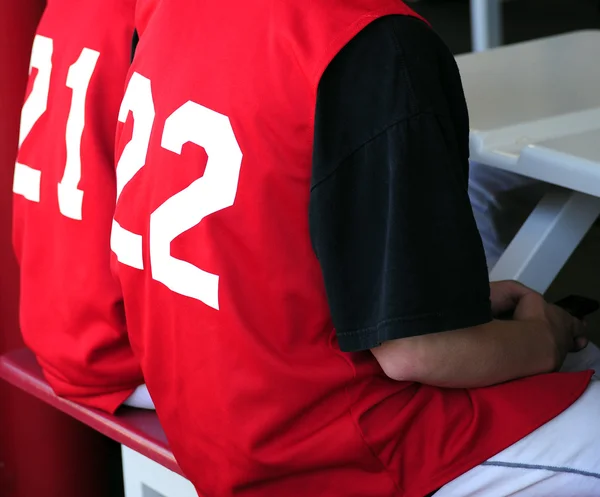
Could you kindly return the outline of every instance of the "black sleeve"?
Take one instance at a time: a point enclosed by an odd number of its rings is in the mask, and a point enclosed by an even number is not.
[[[139,42],[139,36],[137,30],[134,30],[132,38],[131,54],[130,59],[132,63],[134,58],[134,57],[137,46]]]
[[[313,169],[310,202],[310,227],[313,246],[321,265],[333,321],[342,351],[366,350],[389,340],[473,326],[491,321],[488,274],[481,241],[474,220],[467,192],[468,170],[468,116],[459,73],[451,53],[433,31],[423,21],[403,16],[390,16],[374,22],[357,35],[334,59],[321,79],[316,106]]]

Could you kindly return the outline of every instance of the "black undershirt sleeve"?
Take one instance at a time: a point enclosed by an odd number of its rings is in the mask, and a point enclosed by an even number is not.
[[[375,21],[355,37],[331,62],[320,82],[316,110],[312,183],[310,198],[310,229],[313,246],[321,265],[333,321],[343,351],[367,350],[389,340],[474,326],[491,320],[488,274],[481,241],[474,220],[467,192],[468,170],[468,116],[459,73],[451,53],[435,33],[421,20],[403,16],[390,16]]]
[[[132,38],[131,54],[130,59],[132,63],[134,61],[133,60],[137,46],[139,42],[139,36],[137,30],[134,30]]]

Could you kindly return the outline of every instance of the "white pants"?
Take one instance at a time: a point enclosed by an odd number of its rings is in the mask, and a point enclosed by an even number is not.
[[[600,497],[600,377],[594,374],[594,378],[582,396],[567,410],[517,443],[493,457],[485,463],[471,470],[445,486],[434,497]],[[600,350],[591,343],[584,351],[569,355],[562,371],[576,371],[593,369],[600,374]]]
[[[146,385],[142,384],[143,385],[138,386],[131,396],[124,402],[124,405],[137,408],[151,410],[155,410],[154,404],[151,398]]]

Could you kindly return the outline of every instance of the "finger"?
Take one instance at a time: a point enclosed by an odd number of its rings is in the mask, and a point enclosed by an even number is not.
[[[491,292],[492,310],[495,316],[498,316],[510,312],[512,313],[520,302],[525,298],[534,296],[539,298],[539,294],[536,292],[515,281],[503,281],[490,284]]]
[[[573,352],[577,352],[582,350],[587,347],[589,343],[589,339],[584,336],[580,336],[575,338],[574,343],[574,347]]]
[[[540,293],[533,289],[517,281],[513,280],[505,280],[504,282],[510,289],[512,294],[522,297],[529,294],[534,294],[541,295]]]

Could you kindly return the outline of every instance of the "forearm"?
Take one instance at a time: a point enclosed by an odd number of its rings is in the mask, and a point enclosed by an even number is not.
[[[543,323],[535,321],[493,321],[487,324],[475,327],[409,338],[387,342],[372,351],[388,375],[398,381],[412,381],[436,386],[452,388],[471,388],[488,386],[519,378],[552,371],[558,367],[558,360],[555,346],[543,327]]]

